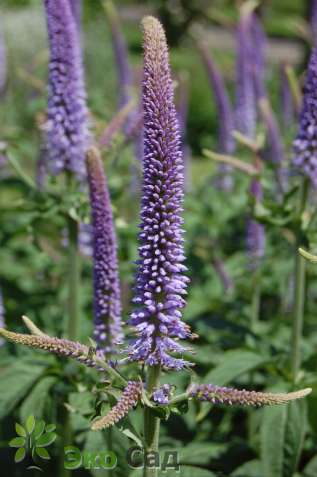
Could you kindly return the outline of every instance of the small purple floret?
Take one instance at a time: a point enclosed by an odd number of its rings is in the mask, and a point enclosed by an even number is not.
[[[169,403],[172,387],[170,384],[163,384],[162,386],[158,388],[153,392],[152,399],[157,403],[163,405],[165,405]]]

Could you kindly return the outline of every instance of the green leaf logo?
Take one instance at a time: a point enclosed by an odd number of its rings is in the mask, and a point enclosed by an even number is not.
[[[50,460],[50,455],[46,448],[54,442],[57,436],[55,432],[56,426],[53,424],[47,424],[42,420],[36,422],[35,417],[31,415],[27,419],[24,426],[18,423],[15,424],[15,429],[18,436],[9,441],[9,446],[13,448],[17,448],[14,459],[16,463],[23,461],[27,454],[30,454],[34,462],[37,463],[38,458],[46,460]]]

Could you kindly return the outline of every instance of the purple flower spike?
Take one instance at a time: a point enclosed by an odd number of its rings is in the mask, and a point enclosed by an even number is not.
[[[304,89],[303,104],[300,116],[299,128],[297,136],[293,144],[294,155],[293,158],[293,162],[296,168],[310,179],[315,188],[317,188],[317,118],[316,114],[317,102],[317,48],[315,47],[310,57]]]
[[[119,107],[120,109],[126,105],[131,99],[131,93],[133,80],[132,79],[132,74],[129,62],[127,48],[121,29],[119,18],[116,10],[112,2],[109,0],[104,3],[111,32],[111,38],[117,67],[119,94]]]
[[[100,370],[100,367],[95,360],[93,351],[89,347],[78,342],[71,341],[66,339],[60,339],[55,337],[51,337],[42,333],[39,335],[31,334],[33,335],[16,333],[0,328],[0,336],[11,342],[24,345],[31,348],[44,350],[62,357],[68,357],[74,359],[88,367],[92,367]]]
[[[57,174],[63,171],[69,171],[75,173],[81,180],[85,175],[85,153],[89,139],[88,126],[88,117],[81,51],[79,37],[69,0],[45,0],[45,5],[50,48],[49,76],[47,137],[48,145],[48,166],[53,174]]]
[[[256,125],[256,103],[253,72],[253,66],[254,54],[253,50],[252,25],[253,15],[250,9],[241,7],[241,11],[240,20],[237,29],[237,51],[236,80],[236,108],[235,115],[236,129],[240,132],[248,137],[253,139],[255,135]]]
[[[115,406],[104,416],[95,421],[92,425],[92,430],[96,431],[104,429],[112,426],[126,416],[130,410],[136,406],[141,396],[142,392],[142,383],[137,381],[129,381],[127,385],[122,394],[118,400]]]
[[[182,353],[186,350],[175,340],[190,337],[190,328],[182,322],[182,310],[185,305],[186,286],[189,280],[184,274],[186,268],[184,264],[182,220],[181,216],[183,199],[184,171],[181,149],[179,129],[173,95],[173,88],[165,34],[160,22],[151,16],[143,18],[144,44],[144,72],[142,88],[144,116],[144,139],[143,184],[142,193],[139,256],[134,302],[138,306],[131,316],[130,323],[134,326],[138,334],[138,338],[129,348],[130,360],[144,362],[150,366],[159,365],[168,369],[181,369],[188,364],[185,360],[172,357],[169,353]]]
[[[235,142],[232,134],[234,129],[234,123],[233,112],[223,79],[211,56],[210,55],[207,50],[206,45],[200,43],[199,48],[208,76],[211,88],[213,91],[218,114],[219,134],[219,152],[226,154],[233,154],[235,147]]]
[[[208,76],[211,88],[213,92],[218,115],[219,133],[219,140],[218,149],[221,154],[233,154],[235,147],[235,142],[232,134],[234,130],[234,116],[229,97],[222,77],[207,49],[206,44],[200,43],[199,48]],[[219,170],[222,177],[219,183],[220,188],[224,190],[232,190],[233,182],[231,174],[231,167],[227,165],[221,164]]]
[[[256,13],[252,12],[250,20],[250,34],[252,53],[252,57],[253,77],[254,83],[255,93],[257,100],[266,97],[265,74],[266,67],[265,60],[266,36],[262,26],[259,18]]]
[[[93,241],[94,281],[94,306],[95,328],[94,334],[99,350],[104,353],[108,353],[115,352],[116,345],[121,342],[122,338],[121,321],[121,310],[120,289],[117,258],[117,247],[112,213],[109,193],[107,184],[99,151],[92,146],[87,153],[87,165],[92,215]]]
[[[207,401],[216,404],[238,405],[253,406],[259,407],[265,405],[277,405],[286,403],[294,400],[303,398],[312,392],[311,388],[304,389],[289,393],[272,393],[251,391],[234,389],[234,388],[221,387],[213,384],[202,384],[200,385],[193,385],[190,390],[190,396],[202,402]]]

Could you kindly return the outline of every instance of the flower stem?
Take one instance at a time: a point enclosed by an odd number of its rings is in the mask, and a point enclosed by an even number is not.
[[[110,428],[106,429],[107,450],[109,452],[111,452],[113,447],[112,445],[113,435],[112,431],[112,427],[108,427]],[[113,477],[113,469],[109,469],[107,475],[109,477]]]
[[[252,296],[251,309],[251,330],[254,331],[255,327],[259,320],[260,307],[261,301],[261,282],[260,271],[256,270],[253,277],[254,281],[253,292]]]
[[[294,314],[293,319],[292,342],[292,377],[294,384],[297,380],[298,374],[300,370],[301,362],[301,345],[303,324],[304,308],[305,284],[305,260],[298,252],[298,248],[303,244],[301,243],[302,237],[301,228],[300,226],[297,234],[296,245],[295,274],[295,291]],[[301,219],[306,206],[308,187],[308,182],[305,178],[302,184],[298,208],[299,219]]]
[[[79,295],[80,281],[80,258],[78,250],[78,223],[72,217],[68,216],[67,220],[68,236],[68,272],[69,276],[68,291],[68,313],[67,334],[67,338],[73,341],[78,340],[78,334],[80,311]],[[61,437],[62,446],[60,458],[60,477],[70,477],[70,471],[64,467],[64,447],[72,444],[72,431],[69,412],[65,409],[63,424],[63,429]]]
[[[144,414],[144,439],[145,455],[149,453],[158,452],[159,444],[159,440],[160,420],[155,414],[152,409],[145,405]],[[160,366],[152,366],[148,368],[147,383],[147,392],[150,396],[155,387],[157,387],[159,383],[160,373]],[[146,464],[146,460],[145,458],[143,477],[157,477],[158,469],[154,466],[149,468]]]
[[[292,372],[293,382],[296,382],[298,374],[300,369],[301,361],[301,353],[300,349],[302,336],[303,321],[304,305],[305,283],[305,259],[297,252],[295,263],[295,292],[294,315],[293,324],[292,347]]]
[[[78,339],[78,330],[80,311],[79,295],[80,281],[80,257],[78,251],[78,223],[72,218],[68,216],[68,229],[69,251],[69,279],[68,312],[68,324],[67,335],[68,339],[75,341]]]
[[[69,411],[65,408],[63,408],[62,421],[61,445],[59,459],[59,477],[68,477],[72,474],[70,470],[65,468],[64,447],[72,444],[72,431]]]

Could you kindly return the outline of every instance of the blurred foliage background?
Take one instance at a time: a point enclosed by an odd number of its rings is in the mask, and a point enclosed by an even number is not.
[[[171,49],[171,62],[176,81],[179,75],[187,75],[189,105],[186,138],[190,151],[189,186],[185,206],[186,248],[191,283],[185,318],[201,338],[194,344],[196,367],[205,382],[261,389],[283,390],[292,388],[290,347],[294,293],[292,282],[295,256],[294,231],[287,221],[288,213],[295,208],[294,188],[280,205],[274,197],[273,172],[268,164],[263,179],[266,213],[266,252],[261,271],[261,297],[259,321],[253,330],[250,325],[255,277],[250,270],[245,249],[245,224],[253,206],[248,190],[249,178],[236,171],[234,189],[228,194],[215,187],[217,165],[202,155],[202,148],[217,149],[218,118],[206,74],[192,39],[193,27],[199,25],[226,80],[231,97],[234,102],[235,58],[233,28],[238,18],[238,2],[219,0],[209,1],[116,1],[136,78],[140,75],[142,60],[142,40],[138,21],[147,11],[157,14],[163,22]],[[249,477],[315,477],[317,473],[317,382],[316,373],[317,351],[317,267],[308,264],[301,386],[310,385],[314,390],[307,402],[274,409],[246,410],[198,405],[192,405],[187,413],[173,416],[163,429],[162,445],[169,449],[179,449],[184,468],[181,475]],[[70,209],[74,200],[78,202],[82,221],[89,221],[89,208],[85,196],[64,192],[62,205],[48,197],[31,193],[18,168],[9,163],[0,170],[0,284],[4,299],[6,326],[13,330],[25,332],[20,316],[26,314],[49,334],[62,336],[65,328],[67,293],[65,282],[67,259],[63,242],[64,226],[63,210]],[[12,450],[8,449],[7,442],[13,436],[14,422],[32,413],[37,417],[58,423],[57,433],[62,429],[64,401],[71,411],[76,444],[93,451],[106,443],[88,430],[97,396],[90,393],[94,377],[74,365],[10,345],[0,347],[0,458],[8,476],[24,475],[25,465],[14,466]],[[38,0],[1,0],[1,15],[8,55],[8,84],[0,100],[0,141],[8,145],[11,157],[31,176],[35,177],[41,142],[38,123],[45,112],[48,51],[43,7]],[[82,44],[84,49],[88,102],[95,134],[99,134],[115,114],[117,106],[117,80],[109,30],[103,9],[98,0],[84,0]],[[267,83],[274,112],[281,122],[280,84],[279,67],[285,58],[292,63],[300,82],[305,68],[310,46],[305,37],[309,4],[301,0],[268,0],[261,3],[260,13],[265,30],[270,39],[267,57]],[[131,159],[133,151],[119,134],[105,160],[119,240],[119,254],[124,306],[124,319],[128,319],[137,247],[139,192],[131,199]],[[92,332],[92,300],[91,257],[82,257],[83,264],[81,302],[82,310],[80,340],[86,343]],[[297,128],[295,122],[282,132],[288,159]],[[316,223],[313,219],[304,241],[313,250],[317,247]],[[131,443],[116,430],[113,437],[122,456]],[[189,382],[189,376],[173,373],[163,378],[182,387]],[[220,262],[234,284],[226,291],[216,261]],[[57,475],[58,447],[55,447],[53,463],[47,465],[46,475]],[[250,153],[241,146],[238,151],[239,159],[250,160]],[[62,190],[64,186],[59,179],[51,179],[51,187]],[[125,466],[119,468],[118,475],[129,475]],[[91,475],[88,471],[81,470],[77,475]],[[139,426],[137,413],[133,425]]]

